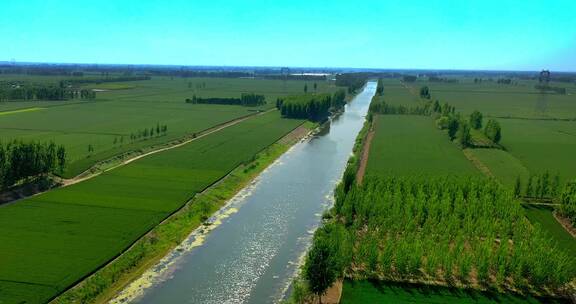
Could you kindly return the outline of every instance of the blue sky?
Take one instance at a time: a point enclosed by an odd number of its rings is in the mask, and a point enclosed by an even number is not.
[[[455,69],[538,70],[548,68],[557,71],[576,71],[576,0],[523,1],[499,0],[468,1],[464,0],[422,1],[282,0],[202,0],[141,0],[137,1],[121,0],[107,1],[3,0],[0,7],[0,61],[8,60],[42,62],[155,64],[337,67]]]

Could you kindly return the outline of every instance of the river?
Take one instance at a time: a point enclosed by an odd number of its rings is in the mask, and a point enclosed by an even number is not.
[[[122,292],[115,302],[127,302],[147,304],[167,303],[275,303],[282,300],[298,268],[299,263],[310,242],[313,232],[320,222],[322,212],[332,204],[334,187],[340,179],[353,147],[355,139],[364,122],[370,101],[375,92],[376,83],[371,82],[347,105],[344,113],[335,118],[318,134],[297,144],[259,175],[252,185],[241,191],[215,218],[214,228],[208,233],[194,233],[170,255],[164,259],[150,271]]]

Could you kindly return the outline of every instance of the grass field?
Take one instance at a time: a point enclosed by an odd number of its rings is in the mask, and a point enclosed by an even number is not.
[[[532,223],[541,225],[542,228],[546,230],[557,243],[559,248],[564,250],[573,256],[576,256],[576,239],[563,228],[554,217],[552,213],[553,209],[549,206],[527,205],[523,205],[528,218]]]
[[[121,89],[98,92],[96,100],[88,102],[84,101],[56,102],[39,101],[27,102],[0,102],[0,139],[5,140],[16,139],[45,141],[52,140],[59,144],[65,145],[68,155],[68,165],[64,177],[72,177],[87,169],[97,161],[108,158],[120,153],[173,140],[252,113],[256,110],[268,109],[274,107],[276,97],[302,93],[306,82],[312,88],[312,82],[290,80],[290,81],[256,79],[184,78],[154,77],[150,80],[85,85],[86,88],[125,88]],[[261,107],[250,107],[215,105],[194,105],[184,103],[185,99],[195,95],[205,97],[237,97],[246,92],[252,92],[266,96],[268,104]],[[158,124],[167,125],[168,129],[166,136],[154,137],[146,140],[130,141],[130,135],[144,129],[154,127]],[[62,78],[52,77],[13,75],[2,75],[1,79],[26,79],[37,82],[54,82]],[[337,88],[330,82],[318,82],[317,92],[333,92]],[[45,108],[41,111],[28,111],[29,108]],[[95,151],[88,152],[88,146],[92,147]]]
[[[303,121],[281,119],[278,112],[272,112],[251,119],[195,141],[187,145],[141,159],[123,167],[108,172],[85,182],[59,189],[12,204],[0,207],[0,220],[3,232],[0,236],[0,297],[4,303],[39,303],[55,295],[114,257],[139,237],[181,206],[195,194],[213,183],[300,124]]]
[[[576,178],[576,131],[576,122],[560,121],[526,120],[514,119],[502,119],[500,122],[503,131],[502,144],[507,148],[509,152],[523,163],[534,175],[548,171],[552,174],[559,173],[561,178],[564,180]]]
[[[576,118],[576,88],[572,85],[564,83],[551,83],[552,86],[566,87],[567,95],[547,94],[541,94],[533,87],[538,83],[533,80],[516,80],[517,85],[505,85],[492,82],[474,83],[472,78],[458,78],[459,83],[440,83],[420,81],[409,85],[414,89],[418,89],[422,86],[429,86],[432,94],[432,99],[437,99],[442,103],[447,102],[456,107],[456,111],[466,115],[475,110],[481,111],[486,118],[496,117],[502,127],[502,145],[533,174],[540,174],[547,170],[554,174],[558,172],[563,180],[576,178],[576,162],[573,157],[576,153],[576,121],[564,121]],[[500,170],[500,176],[514,174],[490,165],[490,163],[500,164],[511,157],[499,155],[500,161],[495,160],[496,155],[488,156],[486,165],[496,172]],[[517,167],[517,161],[510,159],[515,164],[506,164],[508,168]]]
[[[419,95],[419,88],[407,86],[401,83],[399,79],[383,79],[384,91],[383,96],[379,96],[376,98],[383,98],[386,103],[393,105],[397,105],[412,106],[416,105],[421,102]]]
[[[462,152],[455,144],[451,143],[446,133],[438,130],[430,117],[422,116],[398,115],[379,115],[376,120],[375,133],[368,158],[367,175],[382,175],[386,176],[397,175],[447,175],[451,174],[465,176],[481,174],[465,157]]]
[[[524,184],[530,176],[528,169],[516,158],[506,151],[497,149],[469,149],[469,152],[483,164],[488,167],[490,171],[499,182],[511,188],[513,187],[516,181],[519,176]]]
[[[431,286],[411,284],[405,284],[371,281],[355,281],[345,280],[340,304],[387,303],[396,303],[400,304],[409,303],[433,303],[437,304],[454,303],[552,303],[570,303],[569,300],[543,299],[539,299],[492,292],[484,292],[473,290],[467,290],[445,287]]]
[[[480,84],[473,83],[472,79],[460,78],[460,83],[438,83],[422,81],[412,84],[415,88],[429,85],[433,98],[456,106],[457,110],[467,114],[473,111],[478,110],[489,116],[535,118],[576,118],[576,96],[573,91],[574,85],[557,83],[550,85],[568,88],[566,95],[546,94],[540,94],[534,87],[538,81],[521,81],[516,85],[506,85],[493,82],[484,82]]]

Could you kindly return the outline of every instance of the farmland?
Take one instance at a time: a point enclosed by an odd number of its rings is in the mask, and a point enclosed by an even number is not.
[[[304,280],[310,280],[325,255],[329,264],[326,268],[344,279],[341,303],[420,303],[484,303],[503,302],[518,303],[565,302],[566,292],[570,292],[576,271],[575,248],[576,242],[552,216],[551,208],[524,204],[511,194],[518,177],[524,186],[531,175],[558,172],[563,181],[574,177],[573,159],[567,155],[575,154],[573,131],[576,127],[568,118],[575,113],[573,95],[546,94],[546,109],[534,97],[543,95],[533,89],[534,82],[526,81],[512,88],[505,85],[471,83],[471,79],[460,78],[455,82],[438,84],[424,81],[407,84],[391,79],[382,80],[383,94],[374,98],[367,124],[371,131],[360,135],[361,140],[370,141],[369,152],[361,155],[367,163],[364,179],[354,184],[347,175],[336,190],[336,201],[324,224],[316,233],[304,267]],[[455,132],[452,141],[435,119],[452,111],[459,126],[471,124],[468,115],[478,109],[484,116],[484,126],[487,120],[496,118],[502,127],[503,140],[499,143],[480,129],[471,129],[469,144],[462,141],[462,130]],[[453,109],[428,110],[436,99]],[[430,86],[431,98],[422,95],[421,86]],[[351,158],[350,166],[356,166],[358,155]],[[309,289],[319,288],[316,281]]]
[[[475,110],[479,110],[489,116],[500,117],[545,118],[575,119],[576,107],[574,101],[576,97],[573,93],[574,88],[565,84],[550,84],[568,88],[567,94],[563,95],[555,94],[542,94],[534,88],[536,81],[517,81],[518,85],[499,84],[494,81],[485,81],[481,83],[474,83],[471,78],[454,78],[459,81],[455,83],[439,83],[423,81],[415,83],[413,87],[429,86],[433,97],[443,102],[448,102],[456,106],[462,112],[468,114]]]
[[[526,182],[530,175],[528,169],[517,159],[508,152],[498,149],[469,149],[468,151],[483,164],[488,167],[488,169],[493,176],[499,181],[512,189],[517,178],[521,178],[521,181]]]
[[[184,204],[187,200],[213,183],[300,124],[301,120],[280,119],[278,111],[258,116],[205,137],[184,146],[149,156],[84,182],[56,190],[5,206],[0,209],[0,220],[3,224],[3,233],[0,237],[1,266],[0,271],[0,291],[8,303],[18,303],[25,300],[33,303],[42,302],[52,297],[114,257],[142,235]]]
[[[433,120],[424,116],[400,115],[378,115],[375,121],[375,133],[368,159],[367,175],[383,175],[387,176],[410,175],[443,175],[454,174],[463,176],[478,175],[478,171],[473,166],[463,155],[460,149],[449,141],[445,133],[435,128]]]
[[[455,83],[419,81],[409,86],[414,90],[422,86],[429,86],[433,99],[437,99],[442,103],[446,102],[455,106],[458,111],[466,116],[475,110],[479,110],[488,118],[495,117],[502,126],[503,132],[502,145],[511,156],[500,155],[500,158],[517,159],[520,163],[513,166],[521,165],[527,168],[530,174],[539,174],[548,171],[554,174],[559,173],[563,181],[576,177],[576,165],[571,156],[576,153],[574,135],[576,124],[573,120],[576,115],[576,93],[574,87],[564,83],[553,83],[549,85],[565,88],[567,94],[544,94],[533,87],[539,83],[531,80],[518,80],[510,84],[498,84],[494,80],[474,83],[472,78],[454,77]],[[503,169],[490,166],[497,163],[488,164],[495,172]]]
[[[99,160],[106,159],[123,152],[144,148],[184,137],[237,118],[252,114],[257,110],[264,110],[272,108],[277,97],[301,93],[305,84],[313,82],[290,80],[199,78],[184,78],[154,77],[150,80],[132,81],[118,83],[84,84],[83,89],[105,89],[98,92],[95,101],[14,101],[0,102],[0,113],[5,112],[0,118],[0,137],[5,140],[14,139],[52,141],[65,145],[68,156],[68,165],[64,173],[64,177],[72,177],[82,172]],[[185,99],[195,95],[201,97],[239,97],[241,93],[256,93],[265,95],[269,104],[259,107],[251,107],[185,104]],[[2,74],[0,79],[24,80],[42,83],[54,83],[62,79],[61,77],[11,75]],[[167,126],[167,133],[132,140],[132,136],[145,129],[156,128],[158,124]],[[325,82],[317,82],[317,92],[331,92],[336,90],[333,84]],[[21,111],[30,108],[37,108],[41,110]]]
[[[547,171],[554,174],[559,173],[562,179],[566,180],[576,178],[576,161],[573,156],[576,155],[576,122],[560,121],[529,120],[509,119],[501,119],[501,124],[506,133],[503,139],[502,143],[508,150],[513,155],[517,158],[534,174],[538,174]]]
[[[467,303],[541,303],[541,299],[510,294],[505,294],[487,291],[467,290],[445,287],[411,284],[404,284],[374,281],[355,281],[347,280],[344,284],[342,298],[340,303],[345,304],[376,303],[435,303],[439,304],[452,303],[458,304]],[[569,303],[569,300],[555,299],[545,299],[546,303]]]

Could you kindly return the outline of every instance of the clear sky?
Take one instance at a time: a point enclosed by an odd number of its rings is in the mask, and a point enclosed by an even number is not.
[[[1,0],[0,8],[0,60],[43,62],[208,65],[335,67],[388,68],[537,70],[548,68],[557,71],[576,71],[576,0],[423,0],[402,1],[370,0],[187,0],[91,0]]]

